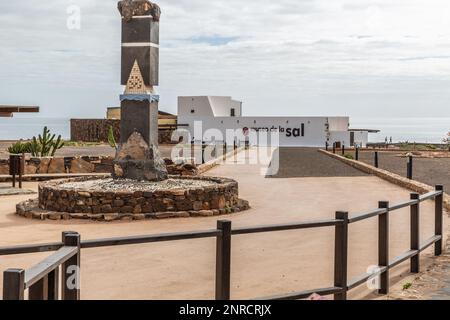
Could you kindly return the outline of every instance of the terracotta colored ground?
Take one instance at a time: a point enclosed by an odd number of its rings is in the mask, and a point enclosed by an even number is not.
[[[109,248],[82,250],[82,299],[214,299],[215,241],[210,239]],[[274,179],[267,179],[262,176],[260,166],[243,164],[245,154],[241,153],[241,159],[213,169],[208,174],[233,178],[239,180],[241,197],[250,201],[253,210],[220,219],[232,219],[234,227],[283,223],[333,218],[336,210],[347,210],[354,214],[375,208],[379,200],[388,200],[394,203],[410,199],[408,191],[372,176]],[[332,285],[334,231],[330,228],[232,237],[232,298],[239,299],[265,296]],[[15,204],[29,196],[0,197],[0,246],[46,242],[58,240],[62,231],[79,231],[83,239],[208,229],[215,228],[217,217],[136,222],[97,223],[82,221],[50,222],[33,221],[17,217],[13,214]],[[350,226],[349,268],[350,276],[355,276],[366,271],[369,266],[377,263],[377,220],[373,219]],[[403,210],[391,215],[391,258],[409,249],[409,210]],[[0,271],[12,267],[28,268],[48,254],[35,254],[0,258]],[[433,202],[425,202],[422,207],[422,236],[428,238],[433,233]],[[391,272],[393,289],[403,286],[401,275],[409,268],[406,262]],[[363,287],[352,292],[351,298],[375,298]],[[26,188],[37,189],[37,183],[26,183]]]

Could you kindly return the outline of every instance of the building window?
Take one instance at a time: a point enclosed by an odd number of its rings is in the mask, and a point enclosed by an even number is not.
[[[231,108],[231,117],[235,117],[236,115],[235,108]]]

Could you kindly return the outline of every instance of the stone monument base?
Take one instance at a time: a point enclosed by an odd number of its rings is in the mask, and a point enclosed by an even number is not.
[[[110,178],[99,179],[94,177],[87,177],[48,181],[39,185],[39,198],[19,203],[16,208],[16,214],[24,217],[43,220],[48,219],[54,220],[69,219],[88,219],[104,221],[199,217],[207,217],[230,214],[248,210],[250,207],[248,202],[239,198],[238,183],[231,179],[212,177],[188,177],[170,176],[168,180],[161,182],[138,182],[130,180],[114,180]]]
[[[168,179],[168,172],[164,160],[161,158],[157,147],[153,145],[149,146],[140,133],[134,132],[129,138],[127,142],[123,143],[118,149],[114,163],[114,170],[113,177],[116,179],[129,179],[139,181],[162,181]]]

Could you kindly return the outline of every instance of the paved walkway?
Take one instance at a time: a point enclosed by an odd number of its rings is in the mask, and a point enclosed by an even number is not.
[[[210,299],[214,298],[215,242],[212,238],[185,241],[82,250],[82,299]],[[334,218],[335,211],[346,210],[352,215],[375,208],[379,200],[399,202],[410,198],[408,191],[372,176],[274,179],[266,179],[263,174],[265,170],[258,164],[248,164],[244,152],[236,158],[210,171],[209,175],[231,177],[239,181],[241,197],[251,202],[252,210],[219,218],[232,220],[234,227],[262,225]],[[332,228],[290,231],[232,237],[232,298],[239,299],[266,296],[320,287],[329,287],[333,280],[333,250],[334,232]],[[210,229],[216,227],[217,217],[152,221],[106,223],[85,221],[43,221],[29,220],[13,215],[15,204],[31,196],[10,196],[7,201],[0,200],[0,246],[48,242],[59,240],[61,231],[78,231],[85,239]],[[350,229],[349,266],[350,277],[366,272],[367,268],[377,262],[377,220],[373,219],[352,225]],[[391,258],[409,248],[409,210],[401,210],[391,218]],[[4,257],[0,258],[0,271],[13,267],[28,268],[49,254],[34,254]],[[433,203],[429,201],[422,206],[422,237],[427,237],[433,233]],[[392,270],[392,288],[400,288],[404,284],[403,279],[408,273],[408,262]],[[351,292],[350,298],[375,298],[364,286]],[[425,266],[431,262],[428,250],[422,257]],[[26,188],[37,190],[37,183],[25,183]],[[254,159],[253,151],[247,157]]]
[[[338,177],[361,176],[365,176],[368,175],[356,169],[319,152],[317,148],[279,148],[279,160],[280,168],[279,173],[272,177],[277,178],[308,177]],[[277,161],[277,159],[273,159],[272,161]]]

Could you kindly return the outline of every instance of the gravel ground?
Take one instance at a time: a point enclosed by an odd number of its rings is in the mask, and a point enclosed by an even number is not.
[[[101,191],[105,192],[112,191],[134,191],[153,192],[159,190],[191,189],[194,188],[212,186],[217,185],[217,182],[200,180],[178,179],[170,179],[159,182],[138,182],[131,180],[124,180],[102,179],[91,180],[80,182],[65,183],[58,186],[59,188],[64,189],[71,190],[73,189],[78,190]]]
[[[315,177],[337,177],[360,176],[367,176],[367,174],[360,171],[332,158],[318,152],[318,149],[314,148],[280,148],[279,157],[280,165],[278,173],[271,178]],[[274,158],[272,161],[276,161]]]
[[[439,184],[444,185],[445,190],[450,190],[450,158],[414,158],[413,165],[413,179],[432,186]],[[401,153],[393,152],[379,152],[379,164],[380,168],[400,175],[406,178],[407,162],[407,158],[397,156]],[[374,152],[360,152],[360,161],[373,165]]]

